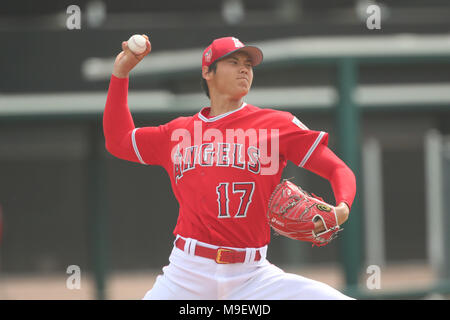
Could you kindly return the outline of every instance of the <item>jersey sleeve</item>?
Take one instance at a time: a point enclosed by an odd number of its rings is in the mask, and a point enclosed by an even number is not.
[[[354,174],[350,168],[326,146],[319,145],[305,166],[306,169],[328,180],[332,187],[337,205],[342,202],[347,204],[350,210],[351,209],[356,193],[356,179]]]
[[[131,138],[132,145],[137,158],[138,158],[140,163],[147,165],[159,165],[165,167],[170,157],[170,143],[169,124],[159,125],[161,126],[135,128],[132,133]]]
[[[281,112],[278,118],[281,122],[281,126],[279,135],[280,139],[280,154],[295,164],[300,167],[304,167],[319,145],[328,146],[328,133],[320,131],[311,130],[307,127],[295,116],[288,112]]]
[[[121,159],[134,162],[151,165],[164,165],[168,154],[169,140],[168,128],[170,123],[154,127],[148,127],[136,128],[128,106],[128,90],[129,78],[118,78],[113,75],[111,77],[103,119],[103,125],[106,149],[113,155]]]

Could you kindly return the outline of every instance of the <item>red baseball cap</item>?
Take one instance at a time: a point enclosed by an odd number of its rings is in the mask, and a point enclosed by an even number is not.
[[[254,46],[247,46],[243,44],[240,40],[234,37],[222,37],[214,40],[204,51],[202,57],[202,66],[209,66],[215,61],[231,54],[237,51],[243,51],[247,53],[252,61],[252,65],[255,66],[261,63],[263,59],[263,55],[262,51],[258,48]]]

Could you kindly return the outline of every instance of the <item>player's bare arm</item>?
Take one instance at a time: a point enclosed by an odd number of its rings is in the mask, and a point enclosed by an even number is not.
[[[338,221],[338,225],[341,225],[348,220],[349,214],[350,211],[348,206],[345,202],[341,202],[340,204],[335,207],[337,219]],[[315,233],[317,233],[321,232],[325,230],[323,223],[320,219],[314,223],[315,225]]]
[[[344,201],[337,206],[336,207],[336,212],[338,220],[338,224],[340,225],[347,221],[349,214],[350,211],[348,206]]]
[[[151,52],[151,44],[149,40],[147,35],[143,34],[144,38],[146,38],[146,50],[140,54],[136,54],[131,51],[128,47],[127,41],[122,41],[122,50],[117,56],[114,64],[113,75],[119,78],[125,78],[129,76],[129,72],[148,54]]]

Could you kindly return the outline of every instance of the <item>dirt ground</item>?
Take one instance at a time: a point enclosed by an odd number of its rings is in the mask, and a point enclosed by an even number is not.
[[[80,289],[67,289],[66,282],[69,275],[65,274],[59,275],[12,275],[0,274],[0,300],[70,300],[74,299],[88,300],[96,298],[95,283],[90,275],[81,274]],[[372,289],[381,291],[396,290],[412,290],[433,285],[436,280],[428,266],[423,264],[412,263],[399,265],[391,265],[381,268],[380,289]],[[106,288],[106,299],[115,300],[130,300],[141,299],[152,286],[160,270],[144,272],[140,271],[125,273],[110,274]],[[295,268],[283,268],[287,272],[295,273],[305,277],[320,281],[330,285],[337,289],[343,289],[344,279],[341,270],[337,267],[316,265],[301,269]],[[361,275],[360,281],[361,286],[365,286],[370,273]],[[442,298],[439,296],[430,296],[430,298]]]

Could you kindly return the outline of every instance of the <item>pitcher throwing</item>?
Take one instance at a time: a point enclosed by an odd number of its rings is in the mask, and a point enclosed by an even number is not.
[[[174,232],[175,240],[168,264],[157,278],[152,288],[145,294],[144,299],[350,299],[350,297],[323,283],[285,272],[265,259],[270,239],[270,225],[267,217],[269,200],[281,178],[282,172],[288,161],[330,180],[337,206],[332,206],[322,203],[317,207],[336,223],[331,229],[326,219],[314,216],[309,233],[315,235],[324,234],[323,230],[334,230],[347,220],[356,191],[355,177],[352,172],[327,146],[328,133],[311,130],[289,112],[260,108],[243,101],[253,82],[253,68],[263,61],[263,53],[259,48],[245,45],[234,36],[215,39],[204,51],[202,57],[202,85],[211,103],[191,117],[180,117],[160,126],[135,128],[127,103],[129,72],[152,50],[147,36],[147,50],[138,56],[129,51],[126,41],[122,43],[122,51],[116,58],[110,82],[103,120],[106,149],[115,157],[147,165],[158,165],[163,167],[169,175],[173,192],[179,204],[178,220]],[[271,208],[281,214],[279,222],[298,214],[287,210],[297,205],[290,188],[277,195],[277,199],[284,197],[285,208]]]

